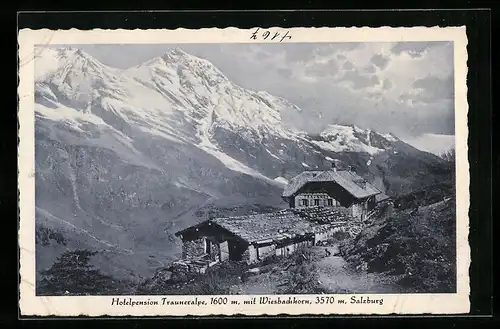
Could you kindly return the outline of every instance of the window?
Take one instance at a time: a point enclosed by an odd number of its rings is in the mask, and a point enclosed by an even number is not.
[[[302,199],[302,206],[308,207],[307,206],[309,205],[308,200],[309,199]]]
[[[328,199],[327,202],[328,202],[328,206],[333,206],[333,199]]]
[[[319,206],[319,201],[321,200],[317,199],[314,199],[314,204],[315,206]]]

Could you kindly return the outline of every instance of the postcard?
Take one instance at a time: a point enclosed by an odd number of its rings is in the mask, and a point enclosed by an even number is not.
[[[469,313],[469,182],[467,104],[467,39],[465,27],[363,28],[308,28],[256,27],[251,29],[101,30],[19,30],[19,46],[19,187],[20,313],[27,316],[135,316],[447,314]]]

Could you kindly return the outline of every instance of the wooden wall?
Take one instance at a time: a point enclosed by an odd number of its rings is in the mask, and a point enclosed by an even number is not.
[[[337,200],[329,196],[328,194],[324,193],[301,193],[297,195],[296,194],[294,201],[295,208],[301,208],[314,206],[329,207],[329,206],[328,204],[328,199],[332,199],[332,206],[330,206],[331,207],[339,206],[340,204]],[[301,201],[305,199],[308,200],[308,206],[303,206],[303,201]],[[319,203],[318,205],[315,205],[315,200],[318,199]]]
[[[288,256],[292,254],[298,250],[305,247],[309,247],[313,245],[314,243],[314,239],[312,238],[307,238],[309,239],[292,242],[285,244],[276,246],[276,256]]]

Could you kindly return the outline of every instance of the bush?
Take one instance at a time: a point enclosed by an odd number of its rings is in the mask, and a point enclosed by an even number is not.
[[[406,209],[411,209],[420,206],[424,206],[441,201],[446,197],[450,196],[455,194],[455,186],[454,182],[442,182],[444,183],[435,184],[412,192],[398,197],[394,201],[395,207],[401,210]]]
[[[166,270],[162,268],[158,269],[153,277],[145,280],[140,284],[137,290],[137,294],[170,295],[222,295],[229,294],[231,285],[235,285],[240,283],[244,273],[247,269],[249,265],[235,262],[224,262],[209,268],[205,274],[183,273],[183,281],[170,279],[166,281],[161,273]],[[176,277],[175,272],[172,277]]]
[[[201,295],[225,295],[229,294],[229,288],[226,284],[225,286],[223,281],[217,276],[212,273],[208,273],[203,279],[200,285],[195,288],[192,294]]]
[[[279,261],[279,257],[274,254],[275,255],[272,255],[263,259],[261,263],[258,265],[262,266],[265,266],[273,264],[275,264]]]
[[[317,266],[311,259],[314,258],[310,249],[304,248],[305,249],[298,250],[285,261],[285,268],[287,267],[286,264],[288,264],[288,273],[284,276],[284,281],[277,293],[284,294],[314,294],[327,293],[328,291],[322,287],[319,282],[319,278]]]
[[[35,231],[35,241],[37,245],[47,246],[51,244],[51,240],[60,245],[64,245],[64,247],[67,243],[67,242],[65,238],[61,232],[53,230],[44,226],[38,225]]]
[[[50,269],[41,271],[42,278],[37,286],[37,295],[106,295],[120,293],[126,293],[133,290],[127,283],[120,281],[102,273],[97,269],[89,264],[90,258],[97,253],[89,250],[76,250],[66,252],[59,257]]]
[[[351,237],[348,231],[347,230],[345,231],[340,231],[333,233],[331,238],[327,240],[327,244],[329,245],[343,241],[347,239],[350,239]]]

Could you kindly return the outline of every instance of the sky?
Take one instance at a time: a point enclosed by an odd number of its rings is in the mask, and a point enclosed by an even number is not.
[[[220,69],[233,82],[248,89],[265,91],[288,99],[303,109],[321,113],[321,120],[305,117],[301,123],[303,129],[313,132],[321,130],[329,123],[351,124],[385,133],[391,132],[400,137],[410,139],[425,133],[454,134],[453,42],[426,42],[374,43],[293,43],[271,44],[204,44],[106,45],[76,45],[103,63],[111,67],[124,68],[135,66],[161,55],[173,47],[178,47],[193,55],[207,59]]]

